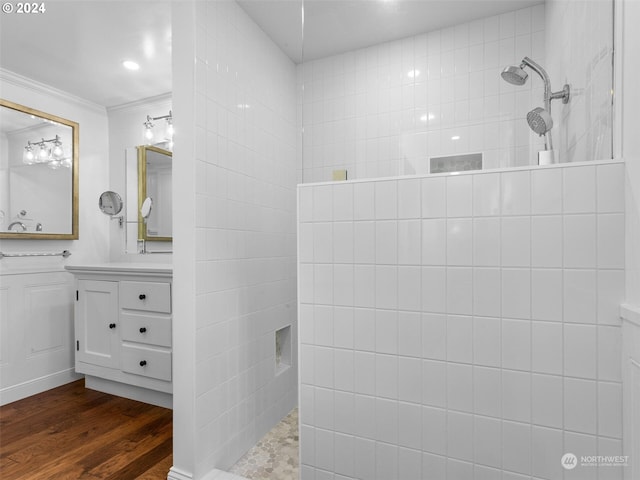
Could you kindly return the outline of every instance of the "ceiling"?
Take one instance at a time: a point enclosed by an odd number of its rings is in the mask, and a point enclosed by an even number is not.
[[[0,67],[107,107],[111,107],[171,92],[171,1],[141,0],[118,1],[114,0],[48,0],[45,13],[28,15],[0,14]],[[239,4],[248,14],[294,62],[315,59],[476,19],[537,4],[538,0],[304,0],[304,58],[303,53],[301,0],[238,0]],[[122,60],[131,59],[141,64],[138,71],[124,70]]]
[[[541,3],[545,0],[304,0],[304,46],[302,39],[302,2],[295,0],[237,0],[247,13],[294,62],[313,60],[381,43],[435,30]]]
[[[0,67],[11,71],[101,105],[109,107],[171,92],[171,6],[169,1],[97,1],[93,0],[73,1],[50,0],[45,3],[47,12],[39,14],[0,14]],[[122,60],[133,59],[141,65],[139,71],[128,71],[122,65]]]

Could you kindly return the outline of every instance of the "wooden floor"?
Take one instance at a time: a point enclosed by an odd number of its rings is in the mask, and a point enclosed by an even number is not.
[[[172,464],[172,414],[171,410],[110,395],[84,388],[84,380],[80,380],[49,391],[0,407],[0,476],[1,480],[24,479],[113,479],[139,479],[148,480],[165,479]]]

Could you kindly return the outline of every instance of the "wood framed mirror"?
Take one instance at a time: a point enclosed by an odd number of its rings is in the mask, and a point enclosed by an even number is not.
[[[172,241],[172,152],[155,146],[138,146],[137,150],[138,156],[138,239],[148,241]]]
[[[0,98],[0,239],[79,239],[78,219],[79,203],[79,126],[76,122],[9,101]]]

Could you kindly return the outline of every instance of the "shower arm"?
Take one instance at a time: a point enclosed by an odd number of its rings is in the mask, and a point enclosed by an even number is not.
[[[521,68],[524,66],[528,66],[537,73],[542,79],[544,83],[544,98],[545,108],[548,112],[552,111],[550,109],[551,98],[553,95],[550,91],[550,80],[548,75],[544,68],[529,58],[525,56],[522,61]]]
[[[545,109],[551,114],[551,100],[561,99],[563,104],[567,104],[569,102],[570,94],[570,88],[568,84],[564,85],[562,90],[557,92],[551,92],[550,80],[548,75],[544,68],[532,60],[528,57],[524,57],[520,67],[528,66],[537,73],[542,79],[544,83],[544,97]]]

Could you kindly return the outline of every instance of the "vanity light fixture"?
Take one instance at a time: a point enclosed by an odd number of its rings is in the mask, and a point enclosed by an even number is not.
[[[54,169],[64,166],[68,168],[71,166],[71,158],[64,158],[64,149],[60,138],[57,134],[54,138],[47,140],[43,138],[39,141],[34,142],[28,141],[24,149],[23,158],[23,163],[29,165],[38,163],[45,164]]]
[[[167,142],[171,149],[173,145],[173,140],[174,130],[171,111],[169,111],[168,115],[153,117],[147,115],[145,123],[143,121],[144,129],[144,137],[147,144]],[[154,138],[154,133],[155,121],[164,119],[166,122],[166,127],[163,138],[158,142],[153,142]]]

